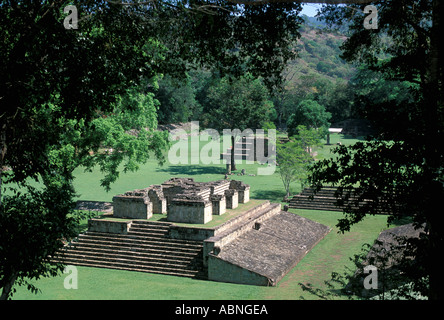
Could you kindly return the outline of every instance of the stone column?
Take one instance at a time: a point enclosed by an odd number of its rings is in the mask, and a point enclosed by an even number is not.
[[[237,208],[238,206],[238,194],[237,190],[234,189],[230,189],[225,191],[226,204],[226,208],[231,209]]]

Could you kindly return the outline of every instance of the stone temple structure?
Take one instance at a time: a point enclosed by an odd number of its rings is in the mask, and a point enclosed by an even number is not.
[[[152,185],[144,189],[133,190],[113,197],[112,211],[92,219],[88,220],[88,230],[66,246],[52,260],[69,264],[181,276],[217,281],[255,285],[274,286],[330,231],[328,227],[295,214],[281,210],[281,205],[264,200],[250,199],[250,186],[241,181],[231,180],[223,180],[210,182],[197,182],[190,178],[173,178],[159,185]],[[219,215],[226,215],[216,219]]]
[[[249,195],[250,187],[242,182],[238,181],[221,180],[207,183],[201,182],[196,182],[191,178],[173,178],[160,185],[153,185],[147,188],[127,192],[113,197],[114,217],[141,219],[147,219],[151,218],[153,214],[167,214],[167,221],[176,222],[198,224],[205,224],[212,220],[212,215],[221,215],[225,213],[227,208],[232,209],[236,208],[239,203],[247,203],[249,200]]]

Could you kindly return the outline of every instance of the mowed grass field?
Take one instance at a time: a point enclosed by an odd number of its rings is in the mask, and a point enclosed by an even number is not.
[[[360,252],[362,245],[373,242],[382,230],[387,229],[386,216],[369,216],[362,222],[352,228],[349,233],[340,234],[335,226],[342,213],[338,212],[303,210],[292,209],[289,211],[331,227],[332,231],[312,250],[304,257],[302,261],[281,280],[276,287],[263,287],[223,283],[186,278],[99,268],[78,267],[78,289],[65,289],[64,283],[68,274],[62,274],[53,278],[43,278],[33,283],[42,291],[38,294],[34,294],[19,286],[12,299],[19,300],[39,299],[44,300],[129,300],[250,300],[272,300],[319,299],[319,297],[302,289],[302,285],[308,285],[323,291],[328,290],[324,282],[330,280],[332,272],[342,273],[348,267],[352,266],[349,258]],[[109,193],[100,187],[101,174],[99,170],[87,173],[77,169],[75,184],[79,199],[86,200],[111,201],[113,195],[127,191],[146,187],[153,184],[159,184],[172,177],[192,177],[197,181],[208,181],[224,179],[225,164],[171,164],[167,162],[163,167],[159,166],[155,160],[151,160],[140,167],[138,172],[122,174]],[[238,171],[245,169],[248,174],[256,174],[252,176],[231,176],[231,179],[240,179],[251,186],[251,198],[268,200],[280,203],[285,193],[278,171],[271,175],[257,175],[257,169],[264,166],[257,164],[239,164]],[[340,141],[344,144],[353,143],[357,140],[349,140],[340,135],[333,135],[332,142]],[[317,154],[327,157],[332,146],[324,146]],[[293,193],[300,192],[300,187],[296,183],[292,188]],[[341,300],[347,297],[334,297]]]

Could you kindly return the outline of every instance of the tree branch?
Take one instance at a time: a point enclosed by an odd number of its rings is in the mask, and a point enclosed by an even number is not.
[[[252,5],[261,5],[275,3],[309,3],[330,4],[364,4],[373,2],[375,1],[369,0],[308,0],[310,1],[304,0],[228,0],[228,2],[237,3],[235,4]]]

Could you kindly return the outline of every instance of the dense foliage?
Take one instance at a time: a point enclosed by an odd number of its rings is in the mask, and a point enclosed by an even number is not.
[[[0,75],[0,179],[2,192],[0,196],[0,224],[2,239],[0,247],[0,286],[3,290],[1,299],[8,298],[15,282],[21,282],[25,277],[34,278],[56,272],[61,266],[50,267],[44,257],[63,245],[61,239],[71,239],[74,190],[72,186],[72,170],[82,165],[88,170],[97,164],[104,173],[102,185],[106,188],[117,179],[121,170],[134,170],[151,156],[163,161],[163,152],[167,147],[167,135],[156,131],[159,104],[152,94],[157,86],[156,78],[163,74],[185,79],[187,69],[206,67],[235,78],[248,72],[255,77],[261,77],[270,89],[279,84],[286,61],[295,56],[288,43],[293,43],[298,37],[300,4],[266,4],[255,6],[246,6],[218,0],[168,0],[152,2],[140,1],[135,2],[78,0],[72,2],[78,13],[78,29],[65,29],[65,1],[2,1],[0,5],[0,32],[2,36]],[[41,189],[34,192],[30,184],[31,179],[41,181]],[[23,264],[23,259],[31,247],[34,258]],[[32,225],[42,231],[33,233]]]
[[[344,7],[326,6],[321,14],[327,22],[333,25],[349,24],[350,36],[344,44],[342,57],[348,61],[363,65],[364,69],[356,79],[360,82],[357,100],[361,102],[360,112],[378,127],[378,133],[367,141],[336,148],[336,157],[318,162],[314,167],[311,182],[318,187],[323,184],[333,184],[339,186],[340,193],[347,195],[355,189],[361,195],[359,199],[372,199],[371,205],[359,208],[347,207],[345,218],[340,220],[338,225],[342,231],[348,231],[353,224],[360,222],[367,214],[375,214],[382,208],[390,212],[390,220],[409,217],[417,228],[424,228],[420,238],[409,239],[407,247],[416,259],[415,268],[406,260],[399,261],[400,267],[407,281],[411,281],[413,290],[432,299],[442,299],[442,286],[444,278],[436,263],[443,245],[442,227],[444,218],[437,209],[444,194],[444,183],[443,168],[444,152],[442,143],[444,128],[444,104],[442,83],[443,75],[441,36],[444,28],[441,18],[444,13],[443,1],[414,1],[395,0],[378,2],[379,29],[369,31],[362,27],[362,7],[358,5]]]

